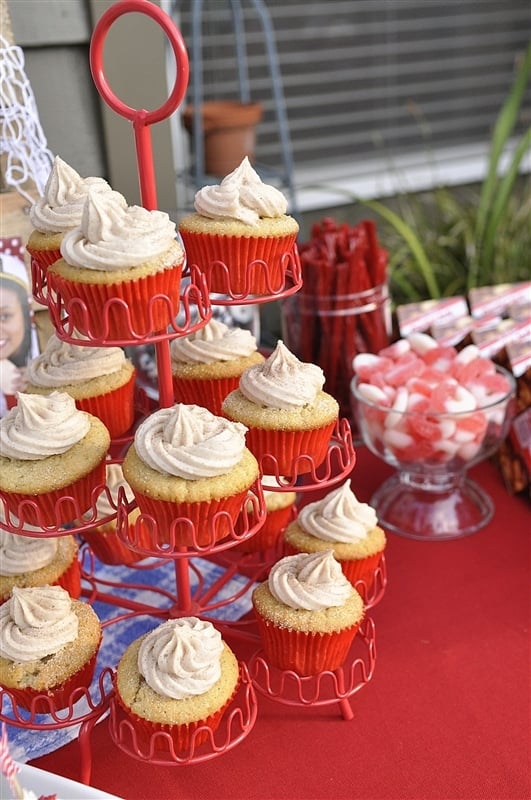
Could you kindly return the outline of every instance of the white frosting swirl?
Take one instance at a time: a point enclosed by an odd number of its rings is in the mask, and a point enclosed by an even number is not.
[[[366,538],[369,531],[377,525],[377,516],[375,510],[368,504],[359,502],[350,487],[352,482],[348,479],[344,484],[328,493],[325,497],[317,501],[309,503],[300,509],[298,516],[299,523],[306,532],[324,541],[347,543],[359,541]]]
[[[194,364],[199,363],[212,363],[220,361],[230,361],[242,357],[247,357],[257,350],[256,340],[250,331],[240,328],[231,328],[221,321],[212,318],[204,327],[188,335],[174,339],[171,344],[171,356],[174,361]]]
[[[30,220],[34,228],[44,233],[61,233],[72,229],[80,225],[85,200],[89,191],[97,193],[113,193],[117,199],[121,197],[118,193],[113,191],[109,185],[104,179],[97,177],[82,178],[76,171],[56,155],[42,195],[32,206],[29,213]],[[126,200],[122,197],[122,201],[126,205]]]
[[[18,662],[28,662],[45,658],[58,652],[61,648],[75,640],[78,635],[78,619],[72,607],[72,601],[68,593],[60,586],[44,586],[40,587],[22,588],[14,587],[10,598],[0,608],[0,655],[4,658]]]
[[[258,405],[270,408],[287,409],[295,409],[314,402],[325,381],[325,377],[321,368],[315,364],[301,362],[288,349],[280,339],[273,352],[264,362],[252,366],[245,370],[240,379],[239,389],[246,398]]]
[[[25,460],[38,460],[49,456],[63,453],[82,440],[90,428],[90,422],[87,414],[77,409],[73,398],[67,393],[54,391],[48,395],[17,393],[17,404],[0,422],[0,451],[4,457]]]
[[[250,163],[246,156],[239,166],[222,180],[219,185],[210,185],[202,187],[196,194],[194,204],[196,211],[203,216],[210,218],[225,218],[234,219],[249,225],[256,225],[261,218],[277,218],[286,214],[287,208],[287,201],[283,194],[275,187],[263,183],[259,176]]]
[[[317,610],[343,605],[352,593],[352,586],[344,575],[340,564],[333,556],[332,550],[309,554],[305,553],[284,557],[272,567],[268,579],[268,585],[272,595],[280,602],[294,609]]]
[[[120,371],[126,360],[124,351],[119,347],[94,347],[69,343],[59,339],[56,334],[52,334],[41,354],[33,359],[28,366],[28,375],[30,383],[40,387],[57,387],[69,384],[77,384],[88,380]]]
[[[58,537],[32,537],[16,534],[0,529],[0,575],[9,576],[35,571],[49,565],[55,558],[58,548]]]
[[[140,459],[152,469],[190,480],[221,475],[226,473],[241,461],[245,445],[245,434],[247,430],[245,426],[214,415],[205,408],[195,405],[176,404],[171,407],[158,410],[145,419],[138,428],[135,437],[135,447]]]
[[[211,623],[194,617],[185,617],[170,620],[162,624],[146,636],[141,643],[138,654],[138,669],[152,690],[168,698],[179,699],[204,694],[218,681],[221,675],[220,659],[223,648],[221,635]]]
[[[148,210],[140,206],[125,206],[117,201],[112,196],[89,192],[84,207],[80,226],[66,234],[61,244],[61,254],[70,265],[96,270],[115,271],[140,265],[163,254],[173,246],[177,246],[175,225],[170,219],[167,213],[156,210]]]

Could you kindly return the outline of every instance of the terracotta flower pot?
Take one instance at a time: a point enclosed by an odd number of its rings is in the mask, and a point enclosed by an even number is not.
[[[256,126],[262,118],[263,109],[260,103],[244,103],[228,100],[204,102],[202,106],[202,125],[204,141],[205,163],[205,172],[212,175],[225,176],[238,166],[246,155],[252,163],[254,157],[256,138]],[[192,136],[194,123],[194,106],[188,106],[183,113],[183,125]]]

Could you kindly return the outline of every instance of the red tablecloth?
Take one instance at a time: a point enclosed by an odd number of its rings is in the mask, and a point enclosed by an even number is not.
[[[149,766],[123,753],[110,739],[106,721],[98,725],[92,735],[93,762],[91,784],[131,800],[348,800],[530,800],[530,770],[529,549],[531,532],[529,506],[523,499],[509,497],[493,464],[485,463],[471,473],[495,501],[495,517],[485,529],[469,537],[441,543],[418,542],[390,534],[387,552],[388,586],[381,603],[370,612],[376,627],[377,658],[373,679],[350,700],[355,718],[346,721],[335,706],[300,708],[284,706],[259,696],[258,719],[252,731],[236,748],[208,762],[185,766]],[[351,485],[360,499],[367,500],[389,471],[364,449],[360,447]],[[79,752],[76,742],[34,762],[36,766],[79,780]]]

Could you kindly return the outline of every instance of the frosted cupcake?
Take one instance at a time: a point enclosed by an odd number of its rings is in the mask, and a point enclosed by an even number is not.
[[[262,182],[246,156],[241,164],[217,185],[205,186],[196,193],[194,204],[196,213],[185,216],[178,225],[187,255],[188,263],[196,265],[205,274],[211,291],[226,294],[267,294],[280,291],[284,286],[286,272],[299,230],[297,221],[287,214],[287,200],[279,190]]]
[[[263,354],[258,353],[256,339],[250,331],[237,327],[231,328],[219,320],[211,319],[205,326],[187,336],[180,337],[171,341],[171,358],[174,394],[176,402],[201,405],[217,415],[221,414],[222,402],[229,392],[237,388],[240,376],[246,368],[264,360]]]
[[[137,206],[124,206],[109,195],[89,192],[83,211],[80,226],[66,234],[61,244],[61,258],[50,267],[48,273],[49,287],[56,295],[49,298],[51,310],[62,299],[74,326],[83,336],[110,341],[135,339],[166,330],[178,314],[180,303],[180,284],[184,255],[182,247],[176,239],[175,225],[166,213]]]
[[[134,499],[133,492],[124,478],[121,465],[117,463],[109,463],[106,468],[106,488],[98,497],[96,505],[96,517],[102,523],[83,531],[82,537],[90,546],[92,550],[99,560],[108,564],[118,564],[131,565],[141,560],[146,556],[131,548],[136,544],[146,549],[150,547],[151,538],[149,529],[141,520],[137,520],[141,513],[137,507],[132,509],[127,515],[126,531],[124,537],[133,546],[129,548],[119,535],[117,529],[117,509],[119,502],[118,496],[121,489],[127,503],[132,503]]]
[[[16,534],[0,529],[0,603],[4,602],[11,594],[13,587],[32,587],[46,585],[58,585],[65,589],[73,598],[79,598],[81,591],[80,566],[78,558],[78,543],[72,534],[56,537],[34,537]]]
[[[84,602],[73,598],[59,585],[27,588],[14,587],[11,596],[0,608],[0,685],[11,693],[18,705],[40,713],[50,712],[50,705],[48,700],[34,700],[40,695],[47,695],[53,709],[62,709],[78,699],[82,693],[74,690],[87,688],[91,683],[101,639],[101,624],[92,607]]]
[[[46,274],[48,267],[61,257],[60,246],[65,233],[80,225],[84,203],[89,190],[101,193],[109,193],[113,191],[104,179],[96,177],[83,178],[70,166],[56,155],[46,183],[43,194],[30,208],[29,216],[33,229],[28,240],[26,248],[31,258],[33,291],[39,300],[45,299],[43,292],[46,286]],[[118,192],[113,194],[119,199]],[[124,205],[126,201],[122,198]]]
[[[338,419],[339,405],[333,397],[322,390],[325,380],[323,370],[316,365],[299,361],[279,339],[273,352],[264,362],[247,369],[241,376],[238,389],[228,395],[222,405],[223,414],[228,418],[241,423],[249,429],[246,437],[247,445],[257,458],[264,474],[292,476],[310,471],[323,462],[327,454],[330,438]]]
[[[53,392],[46,396],[19,393],[16,406],[0,421],[0,500],[6,520],[11,524],[10,515],[17,517],[23,525],[60,527],[80,516],[92,506],[93,490],[105,483],[105,460],[110,443],[110,436],[105,426],[99,419],[76,408],[74,399],[66,393]]]
[[[370,588],[373,582],[375,571],[379,564],[386,545],[386,537],[384,532],[378,525],[376,513],[370,505],[359,502],[351,488],[350,479],[319,500],[308,504],[299,509],[297,517],[288,526],[284,533],[284,537],[287,553],[314,553],[332,549],[335,558],[341,565],[344,573],[352,584],[362,581],[364,585],[358,587],[362,593]]]
[[[239,684],[239,666],[234,654],[211,623],[194,617],[183,617],[167,621],[134,642],[128,647],[117,666],[115,684],[117,701],[131,722],[141,742],[149,746],[151,735],[161,731],[170,734],[175,750],[191,751],[209,738],[210,732],[216,730],[227,707],[234,696]]]
[[[133,491],[140,510],[157,522],[159,543],[173,543],[177,546],[210,545],[230,534],[232,525],[238,517],[249,490],[258,478],[259,472],[257,461],[245,446],[245,427],[214,415],[206,409],[196,405],[177,404],[156,411],[140,424],[123,462],[123,474]]]
[[[252,600],[259,631],[265,655],[270,664],[282,670],[292,670],[302,676],[315,674],[327,670],[335,670],[343,664],[364,615],[364,606],[362,598],[344,575],[338,562],[334,559],[332,550],[308,554],[301,554],[284,557],[273,566],[267,579],[254,590]]]
[[[77,345],[62,341],[53,333],[43,352],[31,361],[28,367],[29,384],[25,391],[31,394],[49,394],[53,391],[66,392],[74,398],[77,408],[98,417],[106,426],[112,439],[124,434],[132,427],[134,416],[135,369],[130,359],[126,358],[124,351],[118,347],[91,347],[89,343],[85,345]]]

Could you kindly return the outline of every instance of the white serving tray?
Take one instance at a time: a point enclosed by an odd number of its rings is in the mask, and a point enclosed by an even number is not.
[[[37,798],[41,795],[51,795],[56,794],[58,800],[123,800],[123,799],[100,790],[31,766],[27,764],[16,763],[19,768],[16,778],[22,789],[33,791]],[[4,800],[12,798],[13,794],[4,775],[0,773],[0,797]]]

